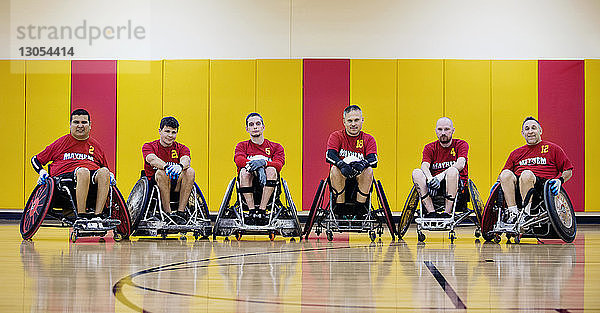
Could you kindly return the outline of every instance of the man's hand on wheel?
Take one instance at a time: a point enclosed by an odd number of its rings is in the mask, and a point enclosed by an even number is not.
[[[39,173],[39,177],[37,183],[38,185],[42,185],[48,180],[49,176],[48,172],[46,171],[47,170],[41,169]]]
[[[553,179],[549,181],[551,193],[555,196],[557,196],[561,188],[562,183],[560,179]]]

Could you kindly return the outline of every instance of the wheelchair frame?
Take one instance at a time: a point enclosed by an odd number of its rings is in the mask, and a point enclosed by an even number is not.
[[[135,184],[128,198],[128,207],[132,212],[133,220],[134,236],[160,236],[164,239],[170,234],[180,234],[180,240],[187,240],[186,233],[191,232],[196,240],[200,238],[204,239],[210,236],[212,229],[210,217],[207,203],[198,185],[194,182],[186,208],[189,217],[185,224],[177,224],[163,209],[161,198],[161,194],[157,184],[146,177],[142,171],[142,176]],[[133,194],[141,185],[146,190],[140,194]],[[170,204],[178,204],[178,198],[174,202],[172,198]],[[142,196],[141,202],[137,197]],[[156,220],[151,219],[156,216]]]
[[[243,234],[268,234],[271,241],[273,241],[278,233],[284,237],[301,237],[301,229],[297,214],[296,207],[291,197],[287,183],[284,179],[280,177],[267,206],[268,214],[268,220],[266,225],[250,225],[246,223],[250,210],[248,207],[248,213],[244,210],[245,202],[242,195],[239,191],[239,184],[238,177],[234,177],[229,183],[221,204],[213,229],[213,240],[218,236],[224,236],[235,235],[237,240],[241,240]],[[236,201],[233,206],[229,206],[233,192],[233,188],[236,188]],[[286,201],[286,206],[281,201],[281,191],[283,191]]]
[[[382,186],[381,181],[373,180],[367,200],[368,205],[368,209],[364,219],[356,219],[350,220],[337,217],[332,208],[334,199],[332,190],[330,184],[329,177],[320,181],[309,213],[309,217],[304,229],[303,235],[307,241],[313,225],[315,228],[315,233],[318,237],[324,230],[329,241],[333,241],[333,232],[345,232],[368,233],[372,242],[381,237],[383,233],[383,224],[387,225],[393,240],[395,240],[395,232],[392,214]],[[375,210],[372,201],[373,187],[377,195],[379,209]],[[324,196],[325,188],[329,188],[329,201],[324,205]]]
[[[23,239],[28,240],[32,238],[42,224],[47,215],[54,219],[60,221],[62,227],[72,227],[73,229],[70,234],[70,241],[74,242],[81,237],[90,237],[94,236],[105,237],[108,231],[113,230],[113,237],[115,241],[120,241],[125,238],[128,238],[131,232],[130,218],[123,198],[119,190],[114,186],[109,186],[109,192],[107,197],[104,211],[108,209],[108,213],[110,217],[102,220],[77,220],[77,210],[71,190],[67,184],[75,180],[68,178],[52,177],[43,184],[35,187],[27,202],[21,219],[20,228]],[[62,196],[55,192],[62,192],[67,201],[66,203],[59,203],[58,197]],[[56,208],[60,205],[60,211]]]
[[[469,198],[465,203],[465,207],[463,212],[457,212],[457,207],[461,193],[457,193],[453,204],[451,216],[448,218],[424,218],[424,207],[420,198],[417,184],[413,185],[405,204],[398,227],[398,232],[400,239],[404,236],[410,225],[417,207],[419,206],[418,216],[414,219],[417,224],[417,236],[419,242],[425,242],[426,236],[422,231],[449,231],[448,237],[452,244],[457,237],[454,229],[474,213],[476,214],[475,225],[476,225],[475,236],[478,237],[481,235],[481,218],[483,209],[483,205],[478,191],[473,181],[468,179],[467,184],[462,188],[466,188]],[[472,205],[472,210],[468,206],[469,201]],[[441,208],[435,207],[436,212]]]
[[[564,188],[562,188],[557,196],[551,194],[549,180],[545,182],[541,196],[537,190],[530,200],[532,204],[528,213],[525,208],[520,208],[518,217],[514,223],[508,223],[504,220],[506,204],[500,184],[496,184],[493,188],[485,208],[483,218],[484,222],[482,228],[484,240],[492,240],[498,244],[501,240],[501,235],[504,234],[509,242],[512,237],[515,243],[519,243],[522,237],[537,238],[560,239],[569,243],[575,239],[577,227],[573,206],[569,197]]]

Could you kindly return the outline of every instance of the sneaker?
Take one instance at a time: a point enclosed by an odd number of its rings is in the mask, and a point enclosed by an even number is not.
[[[510,210],[507,208],[505,212],[505,222],[509,224],[513,224],[515,223],[517,219],[519,214],[518,210]]]
[[[433,211],[434,212],[429,212],[425,213],[424,217],[427,218],[438,218],[438,216],[437,212]]]
[[[439,213],[439,218],[447,219],[451,218],[451,214],[447,213],[448,212],[444,212],[440,214]]]

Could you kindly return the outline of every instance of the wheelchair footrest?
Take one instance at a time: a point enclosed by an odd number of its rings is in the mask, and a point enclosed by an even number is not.
[[[454,218],[416,218],[415,221],[423,230],[438,231],[444,231],[449,230],[455,226],[455,222]]]

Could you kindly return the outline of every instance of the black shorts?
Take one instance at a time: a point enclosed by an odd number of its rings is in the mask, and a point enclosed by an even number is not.
[[[72,172],[64,173],[55,176],[61,178],[62,183],[70,189],[73,202],[77,207],[76,190],[76,185],[77,185],[75,172],[77,169]],[[90,170],[90,181],[86,203],[86,208],[94,208],[95,206],[97,194],[97,184],[94,180],[98,170]],[[59,192],[60,198],[59,203],[63,203],[63,207],[68,207],[69,200],[66,194]]]
[[[176,192],[175,189],[176,189],[178,180],[176,179],[170,179],[171,183],[170,185],[170,189],[171,193],[175,193]],[[156,184],[156,181],[154,177],[147,177],[150,183],[152,184]]]

